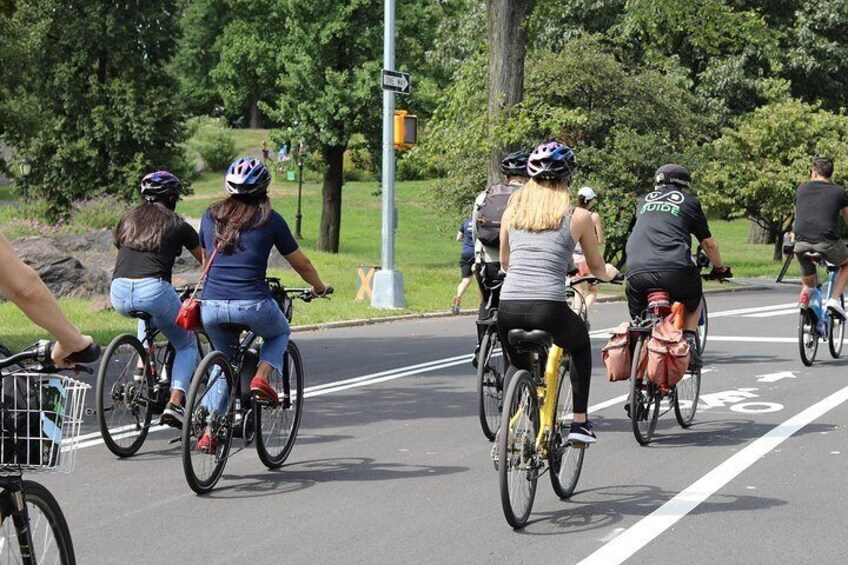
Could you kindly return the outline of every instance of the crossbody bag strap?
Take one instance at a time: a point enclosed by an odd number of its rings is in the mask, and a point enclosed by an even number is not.
[[[204,281],[208,274],[213,262],[222,246],[222,243],[219,243],[213,251],[205,265],[204,269],[198,282],[195,286],[194,290],[191,296],[191,299],[194,299],[197,293],[200,286]]]

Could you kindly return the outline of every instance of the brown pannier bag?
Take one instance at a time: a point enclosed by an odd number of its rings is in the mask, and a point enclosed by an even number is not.
[[[683,336],[683,331],[674,327],[673,316],[669,316],[654,327],[646,345],[646,358],[643,362],[647,363],[647,375],[657,385],[666,388],[676,385],[684,376],[689,364],[690,352],[690,347]]]
[[[610,339],[602,349],[601,355],[610,381],[618,381],[630,379],[631,357],[630,340],[627,322],[621,324],[612,330]]]

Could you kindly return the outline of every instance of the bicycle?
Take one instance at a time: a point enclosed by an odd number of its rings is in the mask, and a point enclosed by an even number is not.
[[[497,295],[503,283],[503,277],[497,277],[494,281],[482,280],[490,292],[487,308],[489,315],[485,320],[478,320],[476,324],[484,329],[477,351],[477,361],[476,365],[478,409],[479,417],[484,436],[490,441],[494,441],[497,429],[500,422],[503,397],[503,380],[506,370],[506,360],[503,354],[497,329]]]
[[[33,347],[0,360],[0,375],[3,391],[3,401],[0,405],[0,421],[2,425],[0,436],[0,524],[2,531],[0,542],[0,562],[33,565],[49,563],[72,565],[76,562],[71,534],[59,503],[46,487],[37,482],[23,479],[23,472],[47,472],[70,473],[74,468],[82,421],[84,402],[88,385],[69,377],[58,374],[50,359],[51,342],[42,341]],[[92,371],[82,367],[74,367],[78,370]]]
[[[669,293],[661,288],[648,292],[648,306],[641,318],[634,320],[629,327],[633,350],[631,359],[630,384],[627,412],[635,438],[640,445],[647,445],[652,440],[660,413],[662,401],[668,399],[669,407],[663,414],[673,409],[678,423],[684,430],[692,425],[697,409],[701,384],[701,369],[691,371],[687,369],[682,379],[672,387],[658,386],[647,373],[647,363],[643,363],[643,354],[654,327],[673,312],[678,316],[683,316],[683,305],[679,303],[672,305]],[[723,280],[733,277],[729,269],[720,276],[714,273],[700,276],[705,280]],[[706,339],[695,344],[701,349],[706,343]],[[682,327],[682,318],[677,325]],[[701,319],[706,319],[703,313]]]
[[[145,335],[143,341],[130,334],[121,334],[114,338],[107,347],[97,374],[95,407],[99,428],[106,447],[120,459],[136,454],[143,444],[151,428],[152,417],[163,412],[170,398],[170,377],[176,351],[170,342],[157,344],[156,339],[161,333],[150,324],[151,316],[144,311],[132,311],[129,316],[143,321]],[[211,349],[209,337],[201,330],[195,333],[199,356],[203,357]],[[183,300],[193,292],[193,286],[174,288]],[[140,374],[138,368],[144,368]]]
[[[244,334],[229,355],[219,351],[212,351],[203,358],[194,374],[186,402],[185,420],[181,436],[183,469],[187,483],[194,492],[202,495],[212,490],[220,478],[228,459],[255,441],[257,453],[262,463],[271,470],[281,467],[288,457],[294,445],[302,416],[304,377],[301,354],[294,341],[290,341],[282,362],[283,372],[272,372],[270,383],[277,390],[282,391],[278,403],[274,405],[258,401],[251,395],[249,384],[256,371],[261,343],[255,348],[259,337],[245,326],[233,324],[230,328]],[[278,279],[268,278],[268,283],[273,297],[288,320],[292,320],[293,296],[307,302],[317,297],[309,288],[284,288]],[[207,407],[218,403],[214,397],[222,383],[219,379],[225,379],[228,393],[226,410],[222,413]],[[209,428],[214,448],[208,451],[198,448],[198,442]],[[240,437],[245,444],[231,456],[230,451],[233,437]],[[328,297],[333,292],[330,287],[321,297]]]
[[[568,354],[554,343],[550,333],[540,330],[512,329],[507,335],[510,345],[519,353],[530,353],[535,358],[531,370],[518,370],[510,380],[505,397],[495,459],[498,472],[502,506],[506,520],[515,530],[526,525],[534,503],[537,479],[548,470],[552,487],[558,498],[565,500],[573,494],[581,473],[587,445],[569,441],[567,437],[572,415],[572,398],[570,380],[565,374],[575,370]],[[598,280],[586,277],[573,284]]]
[[[807,303],[802,296],[800,307],[798,330],[799,351],[802,362],[805,366],[810,366],[814,363],[817,353],[819,340],[828,342],[830,354],[835,359],[839,358],[842,352],[846,321],[836,316],[829,310],[823,307],[822,284],[817,284],[816,288],[811,290],[807,297]],[[803,255],[821,267],[823,265],[827,268],[828,274],[826,293],[827,299],[831,298],[834,283],[839,267],[826,263],[822,254],[814,252],[808,252]],[[844,293],[839,296],[841,307],[845,307]]]

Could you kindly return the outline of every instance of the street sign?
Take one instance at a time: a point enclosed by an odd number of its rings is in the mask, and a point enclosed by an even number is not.
[[[382,71],[382,89],[402,94],[409,94],[411,89],[411,74],[384,69]]]

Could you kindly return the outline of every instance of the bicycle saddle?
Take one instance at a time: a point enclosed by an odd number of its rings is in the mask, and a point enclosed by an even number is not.
[[[804,257],[811,260],[811,261],[818,262],[824,259],[824,255],[822,253],[814,251],[808,251],[803,253]]]
[[[542,330],[534,330],[528,331],[521,329],[513,329],[508,332],[508,343],[520,352],[531,352],[547,350],[553,343],[553,339],[550,333]]]
[[[146,312],[140,311],[130,311],[128,314],[130,317],[139,319],[143,321],[148,321],[152,319],[152,315]]]

